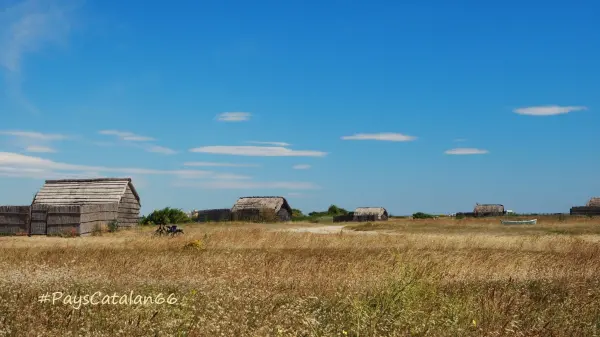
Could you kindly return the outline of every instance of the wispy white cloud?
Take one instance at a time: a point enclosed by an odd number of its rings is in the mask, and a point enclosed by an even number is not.
[[[141,142],[153,141],[154,139],[155,138],[144,136],[138,135],[134,133],[126,131],[110,130],[103,130],[98,132],[99,134],[104,135],[110,135],[115,136],[124,141]]]
[[[218,154],[245,156],[279,157],[289,157],[293,156],[300,157],[324,157],[328,153],[319,151],[294,150],[283,147],[271,147],[249,146],[206,146],[204,147],[194,148],[190,150],[192,152]]]
[[[350,136],[344,136],[340,138],[343,140],[368,140],[385,141],[402,142],[413,141],[417,139],[417,137],[405,135],[400,133],[380,133],[370,134],[361,133]]]
[[[57,140],[63,140],[69,138],[65,135],[59,134],[47,134],[38,132],[26,131],[9,130],[5,131],[0,131],[0,135],[15,136],[13,137],[26,138],[36,140],[50,141]]]
[[[50,145],[53,142],[73,138],[62,134],[57,134],[43,133],[31,131],[8,130],[6,131],[0,131],[0,136],[4,135],[13,139],[9,142],[15,146],[23,149],[28,152],[35,152],[44,153],[57,152],[56,148]]]
[[[303,164],[297,164],[299,165],[295,165],[294,164],[293,169],[300,170],[306,170],[311,168],[311,165]]]
[[[178,152],[174,150],[166,147],[154,145],[155,146],[151,146],[146,150],[149,152],[164,154],[169,155],[175,154]]]
[[[29,146],[24,149],[28,152],[39,153],[52,153],[56,152],[56,150],[50,147],[44,146]]]
[[[25,55],[36,52],[49,45],[63,44],[71,31],[72,15],[74,7],[70,1],[45,1],[28,0],[17,2],[10,6],[3,8],[0,12],[0,27],[4,27],[0,33],[0,66],[5,70],[8,93],[12,98],[31,112],[37,113],[38,109],[24,95],[21,88],[22,79],[21,74],[22,65]]]
[[[275,146],[286,147],[291,146],[291,144],[283,142],[272,142],[254,141],[248,141],[247,143],[257,144],[266,145],[271,145]]]
[[[294,190],[310,190],[321,189],[318,185],[308,182],[266,182],[244,181],[218,180],[213,181],[201,182],[200,181],[187,183],[183,182],[178,182],[174,183],[174,186],[183,187],[195,187],[207,189],[271,189]]]
[[[164,170],[141,168],[125,168],[115,167],[93,166],[56,162],[48,159],[7,152],[0,152],[0,166],[5,172],[11,168],[17,168],[26,173],[36,172],[46,174],[65,174],[65,170],[73,174],[89,175],[91,172],[95,175],[102,174],[152,175],[162,175],[173,176],[187,179],[206,178],[215,178],[223,177],[228,178],[245,179],[245,177],[210,171],[194,170]],[[12,173],[18,175],[18,171]]]
[[[248,121],[251,117],[251,113],[245,112],[226,112],[219,114],[215,117],[218,121],[227,122],[237,122]]]
[[[540,116],[549,116],[553,115],[566,114],[572,112],[578,111],[587,110],[587,107],[583,106],[565,106],[550,105],[546,106],[538,106],[519,108],[514,110],[515,113],[523,115]]]
[[[260,165],[256,164],[245,164],[231,163],[209,162],[187,162],[183,164],[185,165],[183,166],[197,167],[260,167]]]
[[[490,152],[488,151],[483,149],[471,148],[457,148],[445,151],[445,154],[452,155],[477,155],[486,154]]]

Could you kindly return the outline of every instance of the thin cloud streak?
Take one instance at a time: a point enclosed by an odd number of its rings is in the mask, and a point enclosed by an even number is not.
[[[103,130],[98,132],[99,134],[104,135],[110,135],[115,136],[124,141],[141,142],[151,141],[155,140],[154,138],[138,135],[134,133],[126,131],[110,130]]]
[[[245,112],[225,112],[216,116],[217,121],[228,122],[239,122],[248,121],[251,117],[251,113]]]
[[[292,168],[296,170],[306,170],[311,168],[311,165],[303,164],[297,164],[299,165],[294,165]]]
[[[548,106],[538,106],[519,108],[514,110],[514,112],[521,115],[540,116],[550,116],[554,115],[567,114],[573,112],[587,110],[587,107],[583,106],[564,106],[550,105]]]
[[[380,133],[370,134],[361,133],[350,136],[344,136],[340,138],[343,140],[369,140],[384,141],[401,142],[415,141],[418,137],[410,136],[398,133]]]
[[[166,147],[158,146],[152,146],[147,149],[148,152],[157,153],[168,155],[172,155],[177,153],[178,152],[174,150]]]
[[[269,145],[282,147],[286,147],[291,146],[291,144],[284,142],[273,142],[255,141],[248,141],[247,143],[263,145]]]
[[[43,146],[29,146],[25,149],[27,152],[38,153],[53,153],[58,152],[54,149],[49,147]]]
[[[260,167],[260,165],[256,164],[242,164],[230,163],[208,162],[187,162],[183,164],[184,166],[199,167]]]
[[[174,183],[174,186],[179,187],[194,187],[206,189],[271,189],[294,190],[312,190],[321,189],[318,185],[308,182],[265,182],[243,181],[231,181],[225,180],[221,181],[217,180],[218,181],[198,182],[185,183],[181,182]]]
[[[57,162],[42,158],[7,152],[0,152],[0,167],[3,167],[5,171],[9,168],[16,168],[28,170],[42,170],[45,172],[69,171],[84,174],[87,172],[106,173],[113,173],[137,175],[165,175],[181,177],[186,179],[201,178],[211,178],[224,177],[240,179],[246,179],[246,176],[237,176],[210,171],[194,170],[164,170],[140,168],[123,168],[113,167],[93,166],[73,164]]]
[[[490,152],[488,151],[483,149],[471,148],[457,148],[445,151],[445,154],[450,155],[478,155],[487,154]]]
[[[13,136],[13,137],[26,138],[37,140],[49,141],[58,140],[63,140],[69,138],[65,135],[59,134],[46,134],[38,132],[27,131],[9,130],[4,131],[0,131],[0,135]]]
[[[271,157],[323,157],[327,155],[327,152],[300,150],[294,150],[283,147],[270,147],[248,146],[206,146],[204,147],[194,148],[189,151],[192,152],[201,153],[220,154],[227,155],[248,156]]]

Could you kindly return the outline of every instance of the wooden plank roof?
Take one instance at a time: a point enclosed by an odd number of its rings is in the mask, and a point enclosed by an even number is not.
[[[57,180],[46,180],[45,184],[36,195],[33,200],[33,204],[70,205],[104,204],[119,203],[125,193],[128,185],[138,202],[140,202],[140,198],[132,183],[130,178],[103,178],[101,179],[79,179]]]

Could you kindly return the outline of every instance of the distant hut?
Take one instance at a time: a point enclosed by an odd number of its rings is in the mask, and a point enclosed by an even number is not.
[[[476,205],[473,212],[474,216],[478,217],[485,216],[494,216],[503,215],[505,214],[505,210],[503,205],[499,204],[476,204]]]
[[[271,196],[269,197],[243,197],[237,200],[237,201],[231,210],[232,219],[236,221],[291,221],[292,209],[284,197]]]
[[[353,216],[353,221],[384,221],[388,220],[388,213],[386,209],[382,207],[360,207],[355,209]]]
[[[592,197],[585,206],[576,206],[571,208],[570,213],[572,215],[579,215],[596,216],[600,215],[600,197]]]
[[[586,205],[588,207],[600,207],[600,197],[594,197],[590,199]]]
[[[68,232],[78,235],[85,235],[106,228],[110,222],[116,221],[120,227],[132,227],[138,224],[141,205],[139,196],[130,178],[105,178],[103,179],[49,180],[48,180],[34,198],[31,208],[31,221],[30,234],[57,234]]]

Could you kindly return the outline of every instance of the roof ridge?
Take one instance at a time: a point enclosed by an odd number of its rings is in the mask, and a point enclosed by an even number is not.
[[[94,182],[111,181],[115,181],[130,182],[133,180],[130,178],[94,178],[92,179],[64,179],[50,180],[46,180],[45,183],[53,183],[72,182]]]

